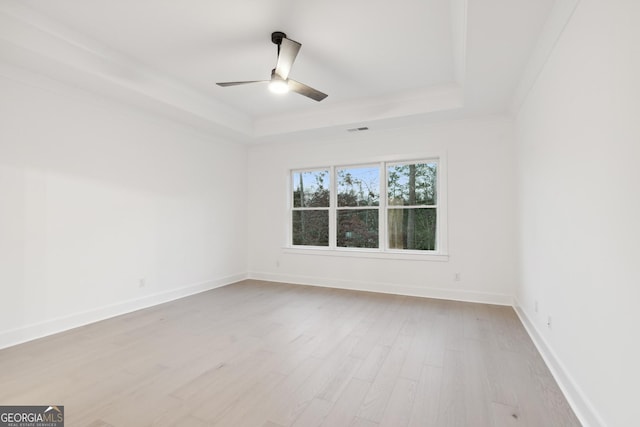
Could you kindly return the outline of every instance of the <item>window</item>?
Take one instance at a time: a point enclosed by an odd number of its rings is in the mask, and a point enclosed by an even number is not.
[[[309,170],[295,170],[291,172],[291,237],[289,244],[295,247],[322,247],[326,249],[431,254],[443,254],[445,247],[443,236],[446,228],[444,210],[442,177],[443,163],[441,157],[407,161],[383,162],[363,165],[333,166]]]
[[[292,214],[293,236],[293,245],[312,246],[329,246],[329,230],[330,186],[329,170],[316,170],[296,172],[292,173],[293,181],[293,209]]]
[[[432,161],[421,163],[409,163],[391,164],[387,166],[387,194],[388,248],[393,249],[436,250],[437,198],[437,163]]]
[[[336,168],[337,202],[337,247],[379,248],[379,227],[380,171],[378,166],[372,167],[358,167]]]

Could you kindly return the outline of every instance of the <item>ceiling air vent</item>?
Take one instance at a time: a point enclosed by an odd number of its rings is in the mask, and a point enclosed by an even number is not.
[[[367,127],[357,127],[359,128],[355,128],[347,129],[348,132],[357,132],[369,130],[369,128]]]

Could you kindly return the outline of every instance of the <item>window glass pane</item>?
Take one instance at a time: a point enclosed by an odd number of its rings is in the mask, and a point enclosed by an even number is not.
[[[379,244],[378,235],[378,209],[363,209],[359,210],[337,210],[337,246],[342,247],[378,248]]]
[[[330,179],[328,170],[316,170],[318,171],[292,172],[293,186],[293,207],[329,207],[330,193]]]
[[[351,167],[336,170],[337,180],[337,198],[339,207],[375,206],[379,206],[380,190],[379,167]]]
[[[293,245],[318,246],[328,246],[329,238],[329,210],[294,210],[292,213]]]
[[[393,208],[388,210],[388,227],[389,249],[395,249],[428,250],[436,250],[436,208]]]
[[[389,205],[403,205],[407,206],[424,205],[435,205],[437,201],[437,162],[394,165],[389,165],[387,169],[387,179],[388,201]]]

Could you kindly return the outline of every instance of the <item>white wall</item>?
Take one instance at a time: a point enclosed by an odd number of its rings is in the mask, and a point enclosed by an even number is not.
[[[124,105],[113,103],[5,65],[0,66],[0,243],[0,347],[241,279],[246,275],[246,147],[218,141],[188,128]],[[144,287],[138,286],[141,278],[147,280]]]
[[[640,25],[640,1],[612,1],[582,0],[578,6],[517,117],[519,174],[518,182],[522,269],[517,296],[521,312],[536,336],[586,425],[636,426],[640,417],[637,388],[640,381],[640,349],[638,327],[640,323],[640,144]],[[547,327],[547,316],[552,316],[551,328]]]
[[[489,118],[484,120],[453,122],[379,132],[373,130],[356,134],[345,133],[342,139],[304,141],[252,146],[249,150],[249,275],[260,279],[427,296],[511,304],[516,275],[513,129],[510,122],[502,118]],[[284,250],[288,223],[287,184],[289,170],[293,168],[358,163],[372,159],[381,160],[388,156],[423,156],[444,151],[447,155],[448,171],[449,262],[377,259],[291,254]],[[455,272],[461,273],[461,281],[454,282]]]

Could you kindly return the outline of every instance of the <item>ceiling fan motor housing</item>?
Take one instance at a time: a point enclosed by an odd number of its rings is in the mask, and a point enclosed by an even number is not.
[[[278,31],[276,31],[272,33],[271,38],[271,39],[273,43],[279,46],[282,42],[282,38],[286,38],[286,34],[284,32]]]

